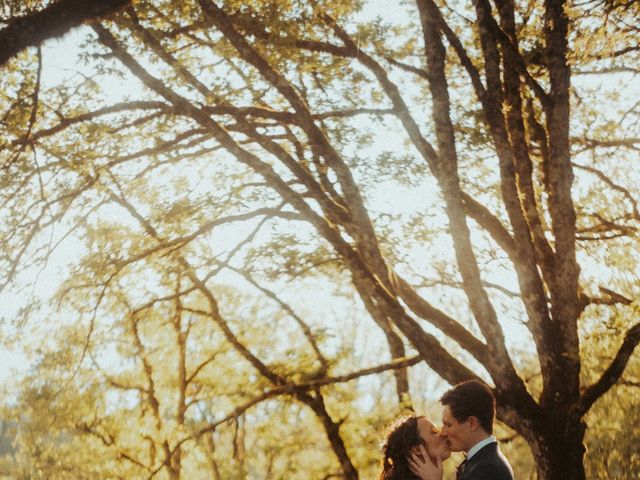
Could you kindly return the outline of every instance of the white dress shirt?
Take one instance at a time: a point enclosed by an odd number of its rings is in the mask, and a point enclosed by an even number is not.
[[[468,460],[476,453],[485,446],[492,443],[497,443],[497,440],[494,436],[490,436],[483,440],[482,440],[474,445],[468,452],[466,456],[466,460]]]

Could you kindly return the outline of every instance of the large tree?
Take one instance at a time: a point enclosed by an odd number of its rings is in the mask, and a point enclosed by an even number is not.
[[[236,255],[236,271],[278,273],[276,257],[293,277],[331,265],[333,279],[347,273],[354,292],[383,335],[392,359],[403,359],[412,348],[428,366],[450,384],[478,376],[493,384],[500,419],[526,439],[536,460],[539,479],[584,478],[585,414],[620,379],[640,339],[640,326],[633,318],[638,251],[637,175],[628,167],[637,156],[638,103],[624,86],[636,73],[638,28],[632,26],[638,3],[594,3],[479,1],[443,5],[429,0],[416,0],[396,24],[358,19],[359,2],[220,2],[137,2],[112,21],[94,25],[88,52],[93,55],[94,76],[15,101],[5,98],[3,117],[10,137],[4,148],[2,191],[5,207],[3,285],[9,285],[22,264],[44,260],[52,248],[37,235],[60,223],[81,234],[109,203],[138,228],[144,241],[115,240],[111,248],[92,251],[95,263],[78,267],[100,272],[95,299],[98,304],[126,268],[156,256],[173,255],[190,288],[206,293],[211,274]],[[224,257],[198,246],[222,223],[247,221],[258,216],[291,225],[271,250],[260,244],[254,231]],[[628,319],[609,364],[587,367],[580,358],[586,320],[611,317]],[[410,215],[391,214],[374,197],[381,180],[423,193]],[[509,332],[522,332],[523,324],[537,358],[536,381],[526,378],[514,354]],[[358,475],[339,443],[340,423],[327,416],[326,430],[346,479]],[[236,349],[276,389],[296,380],[279,376],[239,343]],[[7,88],[27,92],[40,88],[40,70],[10,72]],[[99,90],[119,75],[141,87],[114,102]],[[397,400],[410,404],[408,371],[395,369]],[[161,185],[170,177],[176,182],[164,198]],[[321,394],[312,394],[307,402],[321,408]],[[234,333],[218,325],[232,344]],[[193,175],[178,174],[188,164]]]

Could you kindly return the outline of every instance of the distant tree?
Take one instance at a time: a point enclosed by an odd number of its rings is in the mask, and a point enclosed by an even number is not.
[[[106,289],[95,291],[109,269],[102,256],[108,251],[115,255],[123,235],[133,244],[142,245],[149,240],[117,223],[103,223],[86,235],[91,249],[82,260],[82,266],[59,291],[60,323],[69,322],[37,349],[38,364],[20,384],[18,398],[1,413],[15,422],[16,459],[7,473],[22,478],[72,479],[77,478],[191,478],[204,475],[217,479],[270,476],[294,478],[320,477],[330,472],[349,478],[358,478],[357,458],[360,470],[377,467],[377,430],[385,419],[353,415],[348,431],[340,427],[357,393],[343,384],[417,363],[418,357],[339,375],[332,373],[354,362],[344,354],[349,344],[327,357],[307,322],[277,295],[257,285],[247,273],[241,276],[268,298],[254,300],[248,292],[225,286],[197,281],[197,289],[188,281],[199,277],[187,259],[186,247],[179,253],[157,252],[146,257],[144,262],[120,266]],[[367,431],[370,447],[365,455],[347,454],[347,444]],[[295,427],[274,421],[269,412],[297,418]],[[89,318],[89,335],[74,322],[76,314],[80,320]],[[141,279],[154,278],[152,290],[140,286]],[[398,409],[391,401],[385,415]],[[314,457],[313,469],[306,463]]]
[[[96,24],[87,55],[94,69],[91,75],[43,93],[30,102],[2,101],[7,129],[2,190],[4,225],[1,260],[7,288],[24,265],[46,260],[54,244],[68,234],[88,243],[91,262],[79,262],[76,274],[92,269],[90,308],[96,310],[125,270],[154,258],[175,254],[187,288],[203,292],[222,267],[276,282],[285,277],[297,281],[296,294],[314,296],[302,288],[310,269],[342,288],[347,277],[352,286],[341,295],[356,295],[386,342],[385,352],[398,365],[411,349],[449,384],[479,376],[493,384],[500,419],[524,438],[533,452],[539,479],[584,479],[585,419],[595,402],[619,381],[640,339],[640,323],[627,314],[607,364],[595,366],[583,360],[592,342],[586,324],[637,309],[638,236],[637,173],[627,167],[637,156],[639,140],[633,129],[639,120],[637,94],[623,86],[637,74],[637,4],[485,1],[447,5],[418,0],[408,8],[405,26],[357,19],[358,2],[174,2],[138,2],[113,21]],[[255,355],[237,346],[222,323],[218,329],[272,388],[294,388],[305,383],[293,375],[281,375]],[[374,198],[382,181],[396,186],[394,201],[413,190],[420,199],[410,214],[391,214]],[[347,449],[340,448],[341,424],[329,415],[324,432],[346,479],[359,476]],[[135,224],[136,242],[124,234],[98,249],[91,233],[102,218],[114,217],[121,226]],[[538,388],[528,385],[511,334],[525,334],[536,353]],[[115,103],[100,87],[118,76],[139,84]],[[229,223],[242,222],[249,234],[224,248],[211,248]],[[397,402],[411,406],[409,373],[403,368],[394,369]],[[13,83],[28,92],[37,74],[9,71]],[[319,393],[306,403],[317,414],[322,407]],[[59,224],[69,231],[43,240]],[[147,289],[154,290],[154,278],[140,277]],[[318,381],[330,373],[318,369]]]

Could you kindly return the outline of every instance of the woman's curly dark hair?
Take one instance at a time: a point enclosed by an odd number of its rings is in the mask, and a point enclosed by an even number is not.
[[[379,478],[381,480],[419,480],[419,477],[413,474],[409,466],[407,457],[414,447],[423,443],[422,439],[418,431],[418,419],[423,417],[412,415],[407,417],[401,417],[389,426],[385,439],[381,446],[383,455],[382,466],[382,471]]]

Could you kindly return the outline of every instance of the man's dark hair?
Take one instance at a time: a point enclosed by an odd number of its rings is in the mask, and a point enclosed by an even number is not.
[[[484,430],[490,434],[493,432],[493,422],[495,415],[495,399],[491,390],[485,383],[477,380],[469,380],[456,385],[451,389],[444,393],[440,400],[442,404],[449,407],[453,416],[457,421],[462,423],[472,416],[476,417]]]

